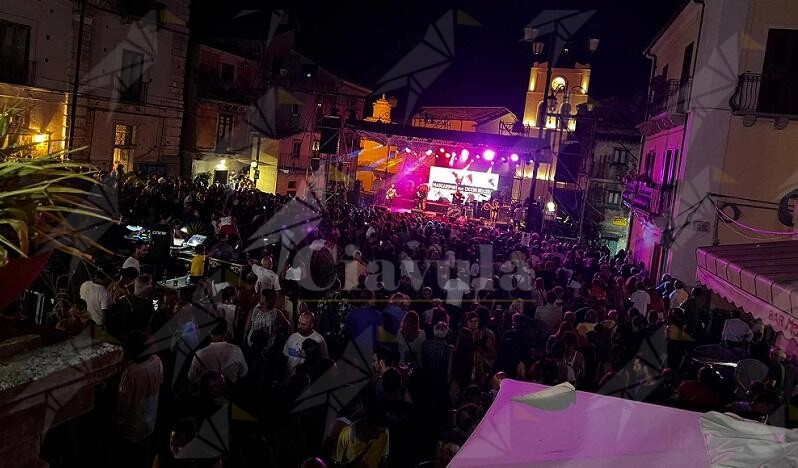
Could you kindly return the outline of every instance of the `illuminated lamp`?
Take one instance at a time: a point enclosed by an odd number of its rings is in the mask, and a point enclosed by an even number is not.
[[[251,168],[256,168],[258,163],[256,161],[252,161],[250,164]]]
[[[512,162],[516,162],[520,159],[519,158],[518,154],[514,153],[513,153],[510,158]]]
[[[508,161],[507,160],[507,159],[506,157],[502,157],[501,161],[504,162]]]
[[[441,147],[439,151],[442,153],[443,153],[445,152],[445,148]]]
[[[408,147],[406,147],[405,150],[407,153],[411,153],[413,151]]]
[[[430,149],[429,149],[424,153],[428,156],[429,156],[434,152]]]
[[[495,152],[492,150],[485,150],[483,153],[483,158],[487,161],[491,161],[493,160],[495,156]]]
[[[466,149],[462,150],[460,157],[461,161],[465,161],[467,160],[469,156],[469,153]]]
[[[545,207],[547,211],[547,212],[552,213],[556,212],[556,204],[552,201],[550,201],[546,203]]]
[[[41,134],[36,134],[32,136],[32,142],[37,144],[45,142],[47,140],[47,136],[48,135],[44,134],[39,133]]]

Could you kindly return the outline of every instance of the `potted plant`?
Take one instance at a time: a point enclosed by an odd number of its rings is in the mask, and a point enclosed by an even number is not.
[[[54,250],[59,250],[84,258],[88,255],[80,247],[94,244],[92,240],[81,234],[81,230],[74,225],[74,217],[84,218],[89,217],[111,222],[91,201],[93,186],[98,183],[93,177],[97,169],[84,164],[68,160],[69,151],[60,151],[38,158],[31,157],[31,147],[38,144],[20,138],[21,130],[11,125],[23,110],[17,103],[5,102],[0,113],[0,285],[0,309],[4,308],[30,286],[47,263],[50,253]]]

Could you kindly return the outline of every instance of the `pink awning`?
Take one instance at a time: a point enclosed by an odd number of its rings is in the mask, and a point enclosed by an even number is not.
[[[700,425],[701,414],[687,411],[579,391],[573,392],[570,401],[558,398],[541,405],[533,406],[516,401],[517,397],[548,389],[541,385],[505,379],[495,400],[478,426],[450,463],[449,468],[478,467],[482,468],[541,467],[591,468],[596,467],[633,468],[709,467],[710,463]]]
[[[697,277],[700,282],[735,305],[772,325],[775,331],[782,332],[787,339],[798,338],[798,240],[769,243],[705,247],[697,249]]]

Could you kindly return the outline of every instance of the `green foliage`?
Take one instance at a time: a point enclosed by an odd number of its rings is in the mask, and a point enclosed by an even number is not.
[[[26,257],[45,247],[61,250],[84,258],[86,254],[75,248],[74,245],[97,245],[78,231],[67,218],[74,215],[94,218],[111,222],[91,201],[91,189],[98,182],[93,178],[96,168],[68,160],[69,151],[60,151],[41,158],[25,157],[31,145],[17,145],[12,121],[23,112],[18,103],[5,102],[0,113],[0,266],[7,264],[9,256]]]

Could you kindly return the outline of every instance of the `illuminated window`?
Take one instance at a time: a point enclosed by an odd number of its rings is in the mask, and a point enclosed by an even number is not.
[[[301,149],[301,141],[297,140],[293,142],[292,151],[291,156],[292,154],[292,158],[298,158],[300,157]]]
[[[134,145],[133,143],[134,131],[134,125],[116,124],[114,127],[114,148],[113,153],[114,167],[122,165],[126,171],[132,170]]]

